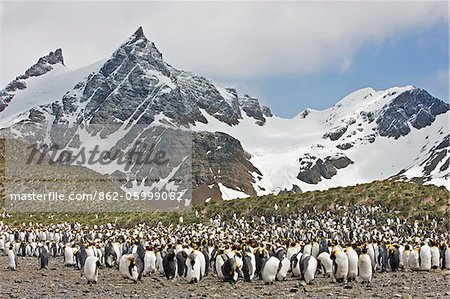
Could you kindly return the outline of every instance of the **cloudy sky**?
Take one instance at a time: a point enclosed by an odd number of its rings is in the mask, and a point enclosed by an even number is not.
[[[16,76],[22,73],[40,57],[57,48],[62,47],[66,65],[72,70],[106,58],[142,24],[147,37],[155,42],[167,62],[175,66],[207,77],[225,86],[235,86],[242,92],[257,96],[278,115],[289,117],[308,107],[322,109],[329,107],[351,91],[370,86],[379,89],[410,84],[426,89],[435,96],[448,101],[449,61],[449,9],[447,1],[351,2],[179,2],[131,2],[127,1],[77,2],[23,2],[1,1],[0,55],[1,61],[0,86],[4,86]]]

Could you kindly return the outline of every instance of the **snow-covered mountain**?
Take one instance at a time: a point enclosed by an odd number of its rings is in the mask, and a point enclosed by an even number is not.
[[[273,115],[268,107],[262,106],[256,98],[238,93],[235,89],[219,87],[208,79],[173,67],[164,61],[161,53],[140,28],[107,59],[74,71],[65,67],[61,50],[57,50],[44,57],[0,92],[0,128],[6,129],[24,124],[38,124],[43,133],[36,138],[36,142],[46,144],[58,136],[64,139],[58,150],[68,150],[92,144],[98,137],[96,130],[88,126],[109,125],[109,132],[101,131],[101,147],[106,150],[117,148],[125,149],[147,130],[154,135],[161,129],[180,129],[192,138],[192,155],[183,163],[192,163],[192,189],[194,202],[233,198],[292,191],[296,192],[350,185],[388,178],[419,181],[425,183],[442,185],[447,183],[449,160],[449,104],[432,96],[426,91],[413,86],[397,87],[382,91],[366,88],[354,92],[324,111],[306,110],[289,120]],[[128,169],[89,165],[91,169],[103,174],[121,178],[123,190],[138,190],[161,187],[161,182],[156,186],[149,183],[149,174],[155,170],[134,165]],[[166,169],[168,173],[154,173],[151,177],[164,177],[166,185],[174,178],[173,173],[186,171],[177,162]],[[186,140],[177,140],[165,146],[186,146]]]

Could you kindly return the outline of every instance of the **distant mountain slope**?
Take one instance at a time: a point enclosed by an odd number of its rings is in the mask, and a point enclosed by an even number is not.
[[[166,63],[156,46],[145,36],[141,27],[115,51],[110,58],[78,70],[70,71],[64,66],[61,49],[44,57],[0,92],[0,127],[5,129],[20,124],[39,124],[43,134],[35,138],[37,143],[45,144],[62,134],[65,139],[59,151],[89,146],[99,137],[88,127],[94,125],[109,125],[109,132],[103,131],[101,146],[107,150],[132,144],[139,139],[131,133],[138,130],[157,132],[157,127],[187,130],[192,136],[192,164],[192,183],[194,202],[199,202],[284,192],[319,190],[389,178],[418,181],[429,184],[445,184],[448,179],[449,149],[448,104],[413,86],[397,87],[382,91],[366,88],[351,93],[332,107],[323,111],[306,110],[291,119],[284,119],[273,115],[269,108],[261,105],[256,98],[238,93],[235,89],[219,87],[205,78],[176,68]],[[126,171],[94,165],[90,169],[123,180],[123,190],[148,190],[154,188],[151,183],[140,184],[156,175],[154,170],[135,166]],[[179,165],[175,164],[167,168],[167,175]],[[178,145],[187,145],[179,140]]]

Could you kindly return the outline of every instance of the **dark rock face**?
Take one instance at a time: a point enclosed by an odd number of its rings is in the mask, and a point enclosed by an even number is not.
[[[262,126],[265,122],[266,120],[265,116],[271,118],[272,114],[269,108],[260,106],[259,101],[255,98],[251,97],[247,95],[245,95],[241,98],[239,98],[239,104],[242,109],[246,114],[249,118],[250,117],[254,118],[258,120],[257,123],[258,124]]]
[[[367,112],[363,111],[360,113],[364,121],[367,121],[369,123],[373,122],[375,120],[375,116],[373,112]]]
[[[432,179],[432,173],[438,171],[442,172],[446,171],[449,167],[450,161],[449,155],[450,142],[449,144],[450,135],[446,135],[437,145],[432,147],[428,152],[425,159],[418,165],[422,173],[421,177],[414,177],[410,179],[415,182],[424,183]],[[410,169],[404,169],[400,171],[400,172],[390,178],[397,179],[408,179],[404,174]],[[443,177],[448,178],[450,174],[446,173]]]
[[[209,132],[199,132],[193,134],[192,160],[193,186],[193,190],[194,198],[203,201],[208,198],[217,199],[217,183],[221,183],[230,188],[241,191],[249,195],[256,195],[252,184],[255,180],[250,173],[254,172],[261,174],[253,165],[249,160],[250,156],[245,152],[238,140],[224,133],[218,132],[213,133]]]
[[[64,65],[63,57],[61,48],[54,51],[56,52],[51,52],[47,55],[43,57],[40,58],[37,63],[30,68],[25,72],[25,76],[21,76],[21,78],[36,77],[44,74],[53,69],[52,65],[54,65],[60,63]]]
[[[437,115],[442,114],[450,110],[450,105],[430,95],[427,91],[417,88],[402,93],[383,108],[383,112],[381,114],[376,120],[378,126],[377,130],[381,136],[398,138],[407,135],[410,131],[410,125],[416,129],[420,129],[429,125],[432,123]]]
[[[430,177],[432,173],[442,161],[446,161],[440,166],[439,170],[442,171],[447,170],[450,158],[447,157],[449,152],[450,145],[449,141],[450,139],[450,135],[446,135],[440,143],[436,147],[431,148],[427,159],[422,162],[420,166],[423,166],[424,177],[426,178]]]
[[[445,148],[449,148],[450,146],[450,135],[446,135],[441,143],[440,142],[436,148],[436,150],[440,150]]]
[[[347,150],[353,147],[353,143],[342,143],[344,144],[340,144],[336,146],[339,149],[343,150]]]
[[[288,188],[281,190],[278,194],[278,195],[289,194],[302,193],[302,191],[300,187],[294,184],[293,184],[291,189],[286,189]]]
[[[344,168],[353,163],[347,156],[332,157],[328,156],[323,160],[319,158],[319,159],[313,156],[307,155],[304,157],[305,161],[301,158],[300,161],[301,165],[301,169],[297,177],[299,179],[309,184],[316,184],[320,182],[323,178],[330,179],[337,174],[337,169]],[[313,159],[316,162],[312,162]]]
[[[230,125],[235,125],[239,123],[239,119],[241,119],[241,113],[239,108],[237,92],[233,89],[228,89],[229,93],[234,97],[229,101],[225,100],[215,86],[210,81],[203,77],[194,75],[183,71],[178,71],[176,74],[176,82],[180,89],[181,93],[191,105],[191,109],[190,113],[194,113],[200,115],[194,120],[206,123],[206,119],[202,115],[200,109],[202,109],[217,119]]]
[[[425,165],[424,168],[425,175],[429,176],[434,169],[436,168],[439,163],[445,159],[447,153],[444,150],[442,151],[433,152],[429,159],[427,160]]]
[[[262,114],[266,117],[272,117],[273,115],[273,114],[270,109],[269,107],[265,106],[261,106]]]
[[[348,126],[343,126],[336,128],[329,132],[325,134],[324,134],[323,138],[325,139],[329,138],[331,141],[335,141],[342,137],[344,135],[348,128]]]
[[[16,91],[25,89],[27,87],[26,83],[26,79],[33,77],[37,77],[47,73],[53,69],[53,65],[60,63],[64,66],[64,63],[61,49],[58,49],[45,56],[40,58],[37,63],[30,67],[24,74],[19,76],[14,80],[7,85],[4,89],[0,91],[0,112],[6,108],[13,98]]]
[[[447,158],[447,159],[443,165],[439,168],[441,170],[439,171],[444,171],[448,169],[449,167],[450,162],[450,158]]]

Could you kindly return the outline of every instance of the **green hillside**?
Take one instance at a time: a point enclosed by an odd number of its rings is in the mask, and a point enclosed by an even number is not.
[[[412,219],[421,217],[426,214],[446,218],[448,223],[450,193],[446,188],[405,182],[387,181],[377,181],[371,183],[348,187],[335,188],[324,191],[315,191],[296,194],[290,194],[275,196],[273,195],[228,201],[214,201],[193,206],[190,210],[181,212],[177,211],[131,212],[95,213],[35,213],[31,215],[27,213],[14,213],[12,217],[3,219],[4,222],[16,225],[25,222],[55,223],[66,221],[71,222],[76,221],[86,224],[99,224],[107,222],[115,222],[124,226],[129,226],[139,222],[156,223],[160,221],[166,224],[177,223],[180,216],[184,217],[184,223],[201,222],[207,222],[209,218],[219,214],[225,219],[231,218],[234,212],[238,216],[253,217],[291,214],[315,206],[319,210],[333,209],[335,204],[350,206],[357,204],[367,204],[371,205],[380,204],[390,209],[395,215]],[[274,208],[275,204],[279,207],[276,212]]]

